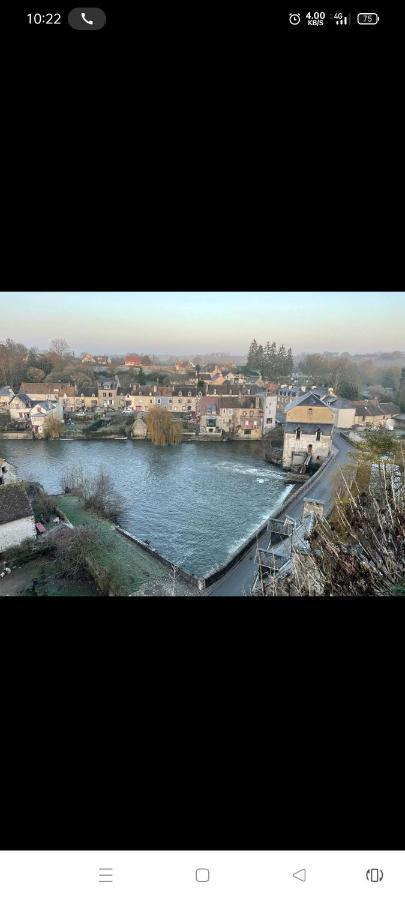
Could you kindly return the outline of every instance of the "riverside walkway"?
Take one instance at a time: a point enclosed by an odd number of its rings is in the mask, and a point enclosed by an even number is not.
[[[303,492],[298,495],[293,494],[283,507],[283,516],[287,515],[297,520],[301,520],[305,496],[324,502],[324,509],[325,515],[329,515],[333,506],[336,477],[339,469],[348,463],[353,451],[352,446],[336,431],[333,436],[333,444],[337,453],[312,485],[310,480],[307,486],[307,493]],[[240,560],[232,567],[216,582],[204,592],[205,595],[214,596],[249,596],[257,572],[256,555],[256,547],[252,546]],[[258,542],[258,547],[267,548],[269,541],[269,535],[266,529]]]

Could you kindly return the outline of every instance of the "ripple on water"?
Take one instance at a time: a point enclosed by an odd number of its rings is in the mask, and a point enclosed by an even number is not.
[[[46,442],[0,441],[0,453],[17,467],[19,475],[40,481],[49,492],[61,492],[61,477],[67,468],[78,464],[92,475],[101,468],[110,474],[124,501],[123,527],[141,538],[150,540],[151,544],[171,560],[196,575],[204,575],[226,562],[241,545],[280,505],[292,488],[284,483],[281,471],[263,460],[260,446],[240,442],[216,444],[183,444],[170,448],[157,448],[144,442],[91,441]]]

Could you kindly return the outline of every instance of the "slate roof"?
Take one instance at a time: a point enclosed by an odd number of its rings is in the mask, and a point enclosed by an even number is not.
[[[337,398],[335,399],[331,399],[327,404],[333,409],[355,409],[355,402],[347,400],[343,398]]]
[[[392,415],[392,416],[396,415],[401,412],[400,411],[400,407],[396,404],[391,402],[381,402],[379,405],[386,415],[387,414]]]
[[[33,515],[31,505],[27,493],[20,483],[11,483],[6,485],[0,486],[0,525],[15,521]]]
[[[25,405],[25,406],[30,408],[36,405],[37,401],[32,400],[25,392],[21,391],[20,390],[10,402],[11,404],[15,398],[18,397]]]
[[[296,406],[313,407],[317,406],[322,407],[326,407],[328,406],[317,394],[312,391],[305,394],[301,395],[295,400],[287,404],[284,411],[287,412]]]
[[[372,417],[385,415],[380,405],[374,402],[364,401],[354,401],[354,405],[356,412],[356,416],[372,416]]]
[[[0,387],[0,397],[7,397],[11,399],[14,395],[14,392],[10,386],[6,385],[7,386]]]

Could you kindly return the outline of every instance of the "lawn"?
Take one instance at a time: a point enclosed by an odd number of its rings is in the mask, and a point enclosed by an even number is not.
[[[109,521],[100,518],[94,514],[83,509],[78,498],[69,494],[54,497],[56,504],[74,526],[81,525],[87,525],[96,529],[108,542],[108,551],[105,550],[105,539],[97,562],[114,572],[114,592],[126,596],[140,590],[143,586],[152,581],[161,581],[166,584],[170,574],[167,567],[119,533]]]

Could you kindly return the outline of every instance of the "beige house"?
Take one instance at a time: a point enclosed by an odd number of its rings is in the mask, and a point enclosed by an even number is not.
[[[236,439],[253,440],[257,440],[261,438],[263,433],[263,411],[260,401],[260,397],[231,397],[224,396],[220,398],[220,418],[219,425],[220,429],[229,434]]]
[[[355,411],[355,425],[360,425],[372,427],[379,427],[384,426],[384,412],[380,405],[374,401],[364,400],[362,401],[354,401]]]
[[[332,439],[335,414],[328,404],[315,393],[309,392],[285,406],[285,418],[282,463],[284,469],[298,469],[308,466],[311,462],[318,465],[328,457],[332,448]]]
[[[37,402],[44,401],[48,401],[61,402],[64,408],[73,409],[75,405],[74,400],[76,393],[75,387],[71,385],[62,383],[32,383],[26,382],[21,384],[20,388],[20,392],[24,392],[32,400]]]
[[[355,423],[355,416],[356,414],[355,403],[356,402],[337,397],[330,397],[330,399],[324,398],[335,414],[335,427],[342,429],[351,429]]]
[[[27,493],[20,482],[13,482],[0,486],[0,552],[6,551],[10,548],[19,545],[28,538],[35,538],[36,534],[35,523],[31,505]]]
[[[121,390],[116,381],[112,380],[113,381],[105,381],[100,384],[98,388],[98,405],[101,407],[119,409],[123,404]]]

